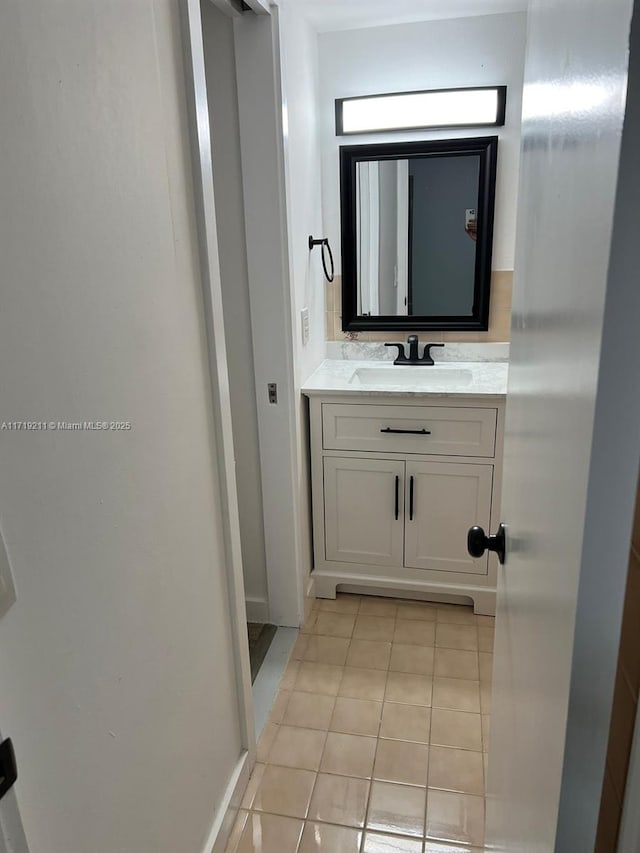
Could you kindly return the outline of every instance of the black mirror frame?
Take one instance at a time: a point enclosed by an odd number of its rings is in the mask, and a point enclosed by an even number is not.
[[[452,331],[488,331],[489,314],[498,136],[476,137],[428,141],[340,146],[341,235],[342,247],[342,330],[347,331],[410,331],[429,330]],[[356,191],[356,171],[358,162],[416,157],[460,156],[475,154],[480,156],[478,215],[478,223],[473,312],[471,316],[365,316],[357,314]]]

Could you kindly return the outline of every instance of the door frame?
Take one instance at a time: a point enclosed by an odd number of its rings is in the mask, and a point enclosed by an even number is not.
[[[280,22],[278,0],[271,0],[271,16],[246,15],[234,21],[237,82],[250,307],[262,485],[268,596],[270,621],[277,625],[298,628],[303,621],[313,580],[304,574],[311,556],[306,547],[307,508],[301,505],[301,491],[304,480],[305,451],[303,402],[297,389],[294,335],[298,330],[292,298],[285,174],[287,161],[286,104],[281,65]],[[268,384],[277,384],[277,404],[269,402]]]
[[[255,759],[256,741],[249,652],[246,628],[246,611],[236,478],[232,420],[218,245],[212,156],[200,0],[181,0],[182,34],[188,102],[194,193],[195,216],[197,228],[204,315],[206,328],[215,435],[220,472],[223,528],[230,613],[238,700],[240,715],[239,725],[243,749],[218,809],[204,851],[222,850],[235,817],[235,813]]]

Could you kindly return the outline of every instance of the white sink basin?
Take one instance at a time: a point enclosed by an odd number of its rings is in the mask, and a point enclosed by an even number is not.
[[[367,387],[404,388],[436,389],[448,387],[465,387],[471,385],[473,378],[472,370],[450,366],[392,366],[360,367],[356,369],[349,380],[350,384]]]

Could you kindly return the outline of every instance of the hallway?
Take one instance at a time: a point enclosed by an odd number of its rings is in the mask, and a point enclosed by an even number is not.
[[[342,594],[335,601],[319,599],[298,638],[258,748],[258,759],[227,849],[229,853],[361,853],[475,853],[484,843],[484,794],[489,731],[494,619],[473,614],[472,608]]]

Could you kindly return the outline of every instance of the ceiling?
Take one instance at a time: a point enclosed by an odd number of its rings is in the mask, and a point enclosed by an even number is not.
[[[527,0],[292,0],[302,9],[317,31],[322,32],[360,28],[430,20],[435,20],[509,12],[525,11],[527,7]]]

